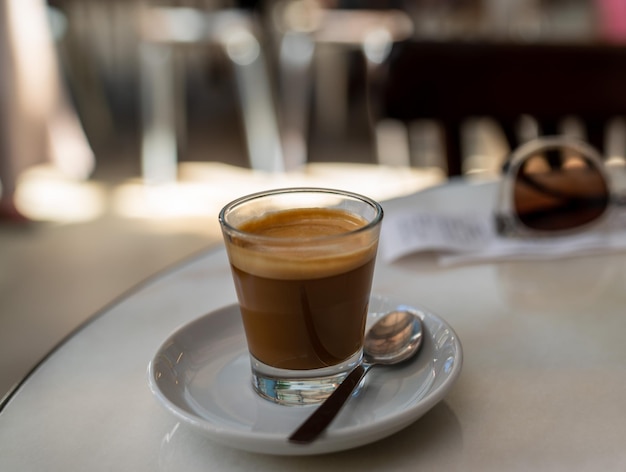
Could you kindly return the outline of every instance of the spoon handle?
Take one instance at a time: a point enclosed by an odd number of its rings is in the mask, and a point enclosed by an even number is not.
[[[291,443],[306,444],[313,442],[326,428],[332,421],[355,389],[359,384],[372,365],[363,362],[353,369],[350,373],[325,401],[315,410],[289,438]]]

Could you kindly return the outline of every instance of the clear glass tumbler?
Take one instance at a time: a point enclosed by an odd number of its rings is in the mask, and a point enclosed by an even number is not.
[[[258,193],[240,198],[226,205],[220,212],[219,218],[231,267],[251,359],[252,383],[256,392],[265,398],[284,405],[298,405],[322,402],[362,359],[363,339],[383,211],[379,203],[367,197],[339,190],[312,188],[289,188]]]

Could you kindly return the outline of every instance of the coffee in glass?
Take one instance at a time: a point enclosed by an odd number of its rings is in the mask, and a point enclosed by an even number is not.
[[[305,404],[323,401],[354,366],[361,361],[363,339],[381,221],[383,214],[380,205],[369,198],[339,190],[297,188],[271,191],[247,196],[230,203],[220,212],[220,221],[231,266],[251,359],[253,386],[259,395],[282,404]]]

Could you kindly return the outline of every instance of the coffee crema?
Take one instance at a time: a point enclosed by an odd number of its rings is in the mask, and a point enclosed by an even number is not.
[[[269,213],[259,218],[254,218],[247,221],[238,228],[242,231],[270,237],[285,238],[300,238],[305,239],[331,236],[351,232],[364,226],[368,223],[362,218],[349,212],[337,209],[311,208],[305,208],[280,211]]]
[[[227,243],[231,264],[244,271],[259,276],[282,279],[322,277],[344,272],[362,265],[376,254],[377,239],[366,233],[353,232],[367,225],[367,221],[359,216],[341,209],[306,208],[273,212],[247,221],[236,229],[259,236],[259,240],[242,242],[235,237]],[[343,236],[334,240],[333,236]]]
[[[270,213],[248,221],[237,229],[262,236],[257,242],[243,242],[234,237],[227,244],[233,274],[250,353],[261,362],[272,367],[297,370],[321,368],[336,364],[350,358],[361,349],[367,312],[376,252],[377,234],[355,231],[367,225],[367,220],[343,210],[315,208],[288,210]]]

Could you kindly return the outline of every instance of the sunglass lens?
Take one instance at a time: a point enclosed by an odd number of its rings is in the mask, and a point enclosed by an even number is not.
[[[514,191],[514,204],[518,217],[523,224],[532,229],[550,231],[573,229],[591,222],[601,216],[609,206],[609,189],[605,178],[594,162],[578,154],[564,154],[566,151],[552,151],[547,153],[534,155],[524,162],[515,176]]]

